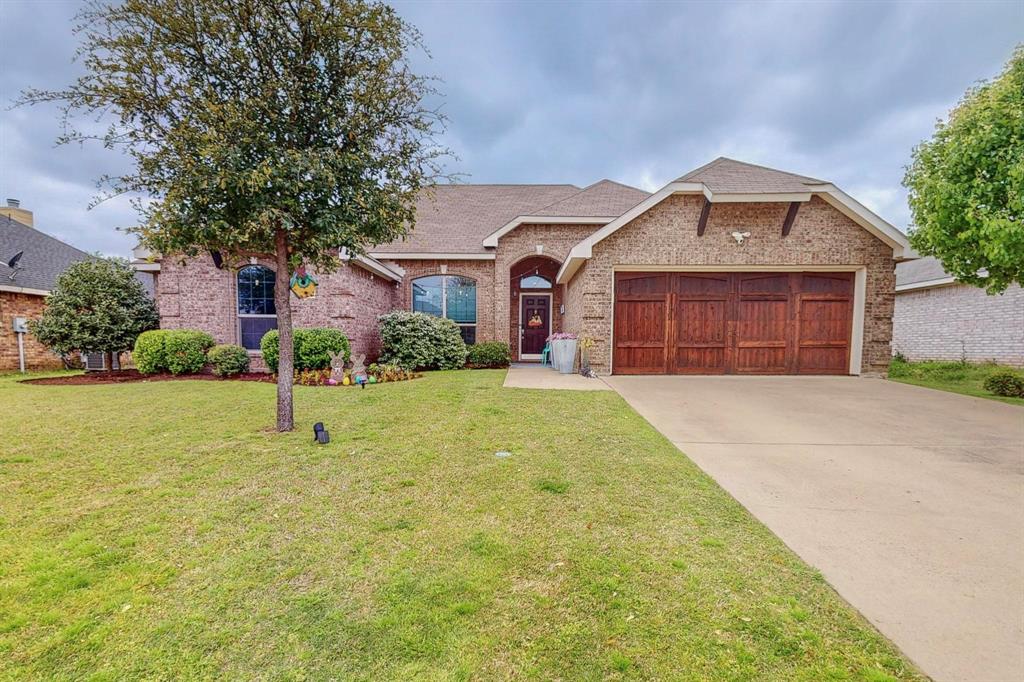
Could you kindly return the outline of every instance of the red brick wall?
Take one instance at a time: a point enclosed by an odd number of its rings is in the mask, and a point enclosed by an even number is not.
[[[405,310],[412,310],[412,280],[420,277],[445,274],[467,277],[476,281],[477,289],[477,323],[476,338],[478,342],[498,340],[495,334],[493,311],[494,307],[494,261],[486,260],[403,260],[394,263],[406,272],[400,291],[396,307]],[[441,273],[442,266],[446,267],[446,273]]]
[[[353,265],[343,265],[338,271],[328,274],[315,274],[319,284],[316,296],[308,299],[291,298],[294,326],[299,327],[332,327],[342,329],[350,339],[353,354],[366,354],[368,362],[376,359],[380,348],[376,317],[395,308],[399,293],[398,285]],[[237,285],[235,273],[227,269],[218,270],[209,258],[200,258],[183,264],[172,258],[164,258],[156,282],[157,299],[161,329],[187,328],[204,330],[212,335],[218,343],[239,343],[237,308]],[[262,363],[254,360],[254,369],[263,369]],[[271,262],[259,261],[263,265],[273,268]]]
[[[15,317],[24,317],[30,320],[39,320],[45,307],[45,297],[11,292],[0,292],[0,371],[19,370],[18,336],[13,330],[13,321]],[[26,333],[23,338],[26,366],[26,370],[37,370],[58,369],[64,367],[61,359],[45,347],[30,333]]]
[[[895,279],[892,249],[816,196],[801,208],[790,234],[784,238],[780,232],[788,203],[715,203],[704,235],[699,237],[695,231],[704,198],[692,195],[673,195],[595,246],[591,257],[566,288],[566,330],[591,335],[596,341],[590,355],[595,372],[610,371],[613,267],[691,265],[744,265],[755,271],[758,265],[841,265],[866,267],[866,292],[862,368],[864,373],[885,372],[890,358]],[[737,230],[751,232],[749,240],[740,247],[729,234]]]

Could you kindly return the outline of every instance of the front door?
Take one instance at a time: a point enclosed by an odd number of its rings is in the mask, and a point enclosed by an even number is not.
[[[539,359],[542,351],[550,334],[550,310],[551,300],[549,295],[535,295],[523,294],[521,298],[520,325],[522,330],[521,335],[520,357],[524,359]]]

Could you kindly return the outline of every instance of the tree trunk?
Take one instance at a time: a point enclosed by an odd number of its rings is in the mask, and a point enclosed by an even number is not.
[[[113,364],[114,354],[113,352],[107,352],[103,355],[105,355],[106,373],[112,373],[114,370]]]
[[[274,294],[279,336],[279,356],[277,386],[277,430],[282,432],[294,430],[293,407],[294,349],[289,289],[289,265],[286,232],[279,229],[275,235],[275,253],[276,261]]]

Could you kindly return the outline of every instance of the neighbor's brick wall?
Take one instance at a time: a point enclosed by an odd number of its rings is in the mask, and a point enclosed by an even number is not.
[[[912,361],[929,360],[955,361],[964,358],[976,362],[991,361],[1024,367],[1024,289],[1014,284],[1003,294],[989,295],[982,289],[962,284],[908,291],[896,295],[893,338],[893,352],[900,352]]]
[[[38,320],[42,315],[45,305],[45,297],[11,292],[0,292],[0,371],[19,370],[18,335],[13,331],[13,318],[24,317],[30,320]],[[36,339],[32,333],[28,333],[23,336],[26,370],[36,370],[59,369],[64,367],[60,357],[51,352]]]
[[[381,350],[376,317],[395,308],[399,295],[398,285],[352,265],[344,265],[332,274],[315,274],[319,283],[316,297],[306,299],[291,298],[294,327],[332,327],[342,329],[350,339],[353,354],[366,353],[368,362],[375,359]],[[162,329],[198,329],[210,333],[218,343],[239,343],[235,273],[229,269],[219,270],[205,257],[182,264],[172,258],[164,258],[156,282],[156,299]],[[254,359],[253,369],[264,369],[262,363]],[[263,265],[273,269],[273,262],[259,261]]]
[[[476,338],[478,342],[501,340],[496,338],[493,315],[495,295],[495,286],[494,261],[488,260],[401,260],[391,264],[405,269],[405,276],[397,300],[397,308],[405,310],[412,310],[412,280],[424,276],[441,275],[442,266],[446,266],[445,275],[457,275],[470,278],[477,282],[477,323]]]
[[[790,234],[782,238],[781,229],[788,203],[727,203],[714,205],[704,236],[698,237],[695,231],[704,198],[692,195],[673,195],[595,246],[593,256],[576,274],[566,291],[566,330],[590,335],[596,340],[591,355],[594,371],[608,373],[611,357],[613,266],[634,267],[639,270],[652,265],[744,265],[755,271],[759,265],[849,265],[866,267],[866,302],[862,373],[885,372],[891,355],[892,322],[895,279],[892,249],[816,196],[801,208]],[[738,230],[751,232],[751,238],[741,247],[729,234]]]

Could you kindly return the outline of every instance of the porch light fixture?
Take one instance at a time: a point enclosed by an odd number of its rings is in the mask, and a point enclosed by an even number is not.
[[[742,246],[745,240],[748,239],[751,235],[750,231],[744,232],[735,231],[730,234],[736,240],[737,244]]]

